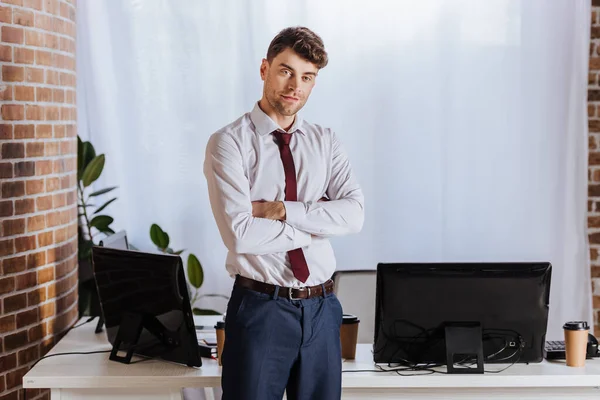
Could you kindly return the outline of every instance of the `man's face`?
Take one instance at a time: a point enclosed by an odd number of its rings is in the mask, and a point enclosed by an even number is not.
[[[273,59],[270,65],[266,59],[263,59],[260,70],[261,76],[264,82],[264,93],[265,97],[271,106],[280,114],[284,116],[293,116],[304,106],[315,84],[315,80],[319,69],[312,63],[302,58],[290,48],[287,48]]]

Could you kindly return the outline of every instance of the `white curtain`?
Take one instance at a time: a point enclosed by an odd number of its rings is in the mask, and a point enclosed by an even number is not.
[[[251,109],[262,93],[258,67],[272,37],[285,26],[306,25],[323,37],[331,62],[321,73],[303,114],[307,120],[334,128],[345,145],[366,196],[366,223],[359,235],[337,238],[333,242],[340,269],[374,269],[378,262],[429,261],[499,261],[550,260],[553,265],[549,338],[560,338],[562,322],[579,318],[591,321],[591,293],[586,229],[587,165],[586,95],[590,0],[530,0],[282,1],[109,0],[78,3],[78,80],[79,134],[107,156],[106,167],[97,187],[117,185],[119,199],[107,209],[118,229],[126,229],[131,242],[141,249],[150,250],[149,226],[156,221],[169,233],[174,248],[184,248],[198,255],[205,269],[205,292],[229,293],[232,282],[224,270],[225,250],[211,213],[202,168],[205,146],[209,135]],[[223,309],[222,300],[215,299],[205,305]]]

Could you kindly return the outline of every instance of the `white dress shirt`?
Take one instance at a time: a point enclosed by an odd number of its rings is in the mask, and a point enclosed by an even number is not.
[[[285,201],[285,176],[279,149],[272,132],[282,129],[260,109],[257,103],[252,111],[213,134],[207,144],[204,171],[207,180],[211,207],[223,241],[229,251],[226,261],[227,271],[233,276],[237,274],[259,281],[287,287],[311,286],[323,283],[331,277],[336,267],[336,261],[328,237],[358,232],[362,228],[364,217],[363,194],[353,174],[348,158],[335,134],[329,129],[304,121],[297,113],[294,123],[287,133],[293,133],[290,145],[297,176],[297,202]],[[253,217],[251,201],[283,201],[286,209],[286,221],[280,221]],[[311,274],[306,283],[299,282],[292,273],[287,251],[302,247]],[[318,202],[325,194],[331,201]]]

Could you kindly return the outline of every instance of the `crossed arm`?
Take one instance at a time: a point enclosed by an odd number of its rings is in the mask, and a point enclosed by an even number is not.
[[[212,135],[207,145],[204,170],[208,185],[210,203],[221,235],[226,246],[229,250],[239,254],[264,254],[283,252],[310,245],[313,236],[326,237],[356,232],[361,229],[364,221],[363,194],[353,175],[348,158],[334,135],[332,139],[332,175],[325,197],[316,201],[300,202],[289,202],[251,201],[249,183],[244,174],[242,156],[232,136],[221,133]]]

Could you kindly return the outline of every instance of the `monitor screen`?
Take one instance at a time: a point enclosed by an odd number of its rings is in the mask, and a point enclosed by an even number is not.
[[[173,255],[148,253],[136,251],[94,246],[92,250],[93,268],[102,310],[105,321],[108,339],[112,345],[124,320],[129,324],[138,316],[148,323],[144,327],[134,349],[136,354],[152,357],[160,357],[164,359],[192,366],[201,366],[191,306],[180,256]],[[170,344],[160,340],[153,331],[164,329]]]
[[[542,361],[548,317],[551,269],[550,263],[524,263],[412,263],[378,264],[377,271],[376,306],[374,350],[374,362],[379,363],[397,363],[405,365],[446,365],[445,326],[456,323],[479,323],[481,327],[484,363],[538,362]]]

